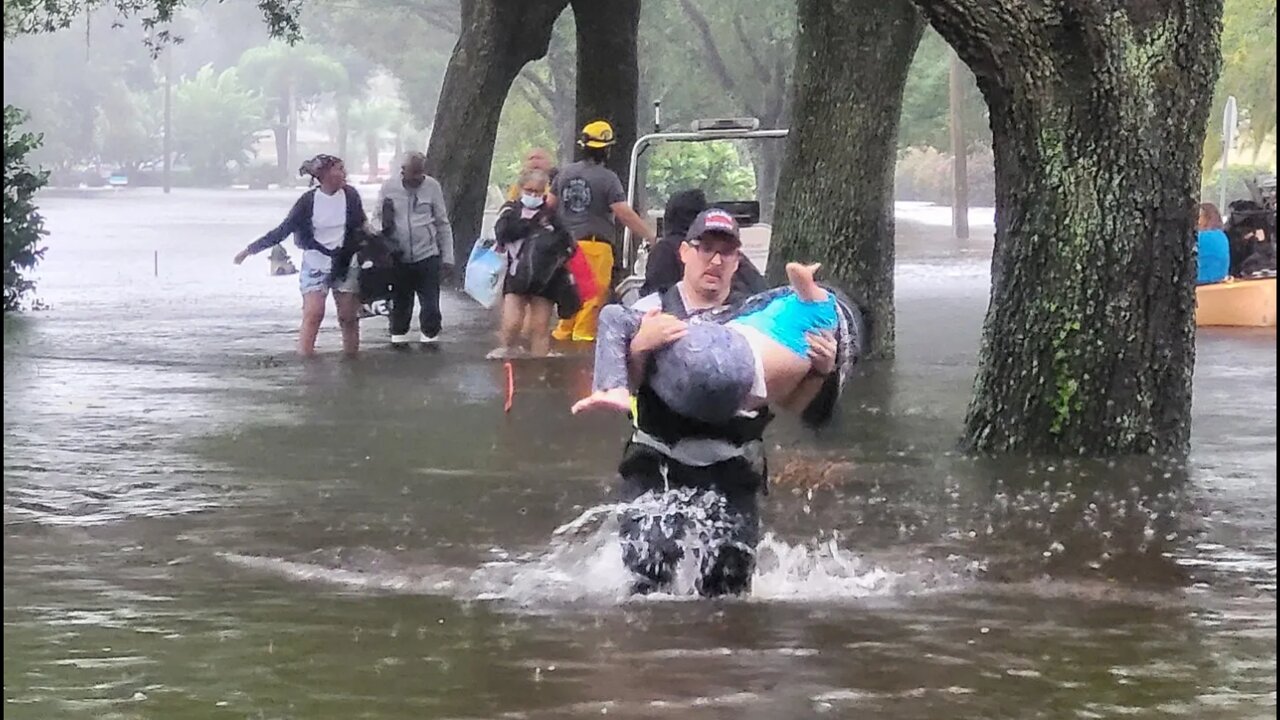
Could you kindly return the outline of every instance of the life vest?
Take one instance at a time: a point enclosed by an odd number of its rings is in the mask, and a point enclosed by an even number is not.
[[[752,413],[739,415],[726,423],[709,424],[673,412],[648,385],[641,385],[633,399],[632,416],[635,429],[619,470],[624,476],[645,478],[651,485],[660,482],[653,474],[658,466],[667,481],[680,485],[732,484],[753,489],[766,489],[767,465],[764,451],[763,434],[774,416],[768,408],[762,408]],[[682,319],[689,317],[678,287],[671,287],[660,295],[662,311]]]

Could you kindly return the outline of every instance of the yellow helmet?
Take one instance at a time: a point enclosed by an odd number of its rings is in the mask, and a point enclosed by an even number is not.
[[[615,142],[614,130],[608,121],[598,120],[586,124],[582,129],[578,144],[583,147],[592,148],[606,148],[612,146]]]

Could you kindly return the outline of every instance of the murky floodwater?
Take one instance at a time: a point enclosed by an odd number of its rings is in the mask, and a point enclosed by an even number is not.
[[[610,478],[627,427],[624,418],[572,418],[566,408],[591,382],[585,356],[519,364],[513,410],[505,415],[502,366],[482,361],[492,320],[459,297],[446,298],[447,341],[437,348],[392,351],[381,319],[364,321],[366,352],[356,363],[339,361],[333,319],[321,333],[325,357],[307,364],[291,357],[299,303],[295,278],[269,278],[263,258],[232,267],[232,253],[284,215],[288,193],[130,191],[43,200],[52,236],[38,286],[50,308],[4,328],[4,675],[6,712],[17,718],[482,718],[661,717],[674,718],[1254,718],[1274,716],[1276,703],[1276,360],[1275,333],[1207,331],[1199,339],[1193,457],[1185,469],[1138,461],[1062,463],[970,460],[952,453],[966,404],[986,294],[987,248],[950,248],[943,230],[903,221],[899,269],[899,360],[866,368],[837,427],[815,438],[787,420],[772,428],[774,475],[755,596],[748,600],[620,599],[625,583],[609,521],[587,512],[610,500]]]

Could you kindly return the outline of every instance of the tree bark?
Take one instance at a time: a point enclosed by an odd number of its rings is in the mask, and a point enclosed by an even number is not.
[[[442,184],[453,227],[456,259],[464,265],[472,242],[479,237],[495,137],[503,104],[514,80],[525,64],[546,54],[554,21],[567,4],[567,0],[524,0],[516,4],[494,0],[462,0],[462,30],[447,67],[426,156],[428,172]]]
[[[288,167],[289,122],[288,101],[281,98],[277,111],[277,122],[271,127],[274,136],[277,161],[278,181],[285,185],[292,184],[292,180]]]
[[[365,143],[366,159],[368,167],[368,180],[371,182],[376,182],[380,180],[379,158],[379,150],[380,140],[378,132],[369,132],[364,136]]]
[[[291,185],[297,180],[295,174],[299,165],[297,154],[297,132],[298,116],[296,92],[291,81],[286,91],[286,100],[288,109],[287,124],[287,137],[285,147],[286,166],[285,175],[287,183]]]
[[[973,451],[1108,455],[1134,453],[1184,454],[1188,450],[1194,349],[1194,206],[1199,187],[1201,146],[1218,69],[1221,0],[1151,0],[1116,4],[1090,0],[1030,4],[1015,0],[912,0],[975,73],[990,108],[996,168],[996,241],[992,265],[992,286],[973,398],[966,422],[965,444]]]
[[[798,7],[797,65],[794,72],[793,118],[781,174],[771,251],[770,278],[781,283],[785,259],[823,261],[825,276],[843,287],[864,307],[870,328],[870,356],[892,357],[894,340],[894,256],[893,181],[898,123],[907,72],[924,27],[915,9],[905,0],[800,0]]]
[[[349,126],[349,118],[351,101],[349,97],[344,96],[338,98],[336,105],[338,157],[347,158],[350,131]]]
[[[605,3],[598,0],[572,0],[577,42],[577,69],[575,133],[588,122],[604,118],[614,126],[616,143],[607,164],[626,184],[629,168],[629,157],[637,135],[637,102],[639,83],[638,50],[637,44],[641,0],[617,0]]]
[[[967,160],[968,144],[962,114],[964,92],[963,77],[963,65],[952,50],[949,60],[949,125],[951,150],[953,158],[952,197],[953,236],[958,240],[967,240],[969,236],[969,224],[968,220],[969,200],[967,177]]]
[[[780,175],[784,160],[785,144],[778,140],[762,140],[750,150],[753,161],[753,166],[760,207],[761,223],[771,223],[774,218]]]

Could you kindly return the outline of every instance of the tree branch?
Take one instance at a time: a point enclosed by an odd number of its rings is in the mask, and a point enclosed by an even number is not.
[[[733,21],[733,26],[738,38],[744,49],[752,65],[757,76],[763,82],[768,83],[774,79],[755,51],[753,44],[745,30],[742,24],[742,15],[735,15]]]
[[[1005,92],[1024,86],[1028,77],[1035,83],[1047,78],[1052,69],[1049,65],[1050,54],[1043,45],[1043,26],[1050,21],[1028,3],[1017,0],[988,0],[980,3],[969,0],[911,0],[920,13],[951,46],[978,78],[989,81]]]
[[[739,96],[738,85],[730,73],[726,64],[717,47],[707,19],[693,4],[690,0],[680,0],[681,7],[702,40],[703,49],[709,65],[726,90],[736,97]]]
[[[768,119],[771,127],[785,127],[790,119],[791,109],[791,94],[787,85],[787,59],[779,52],[774,58],[774,64],[773,79],[769,82],[767,95]]]
[[[533,87],[549,105],[554,105],[556,98],[556,92],[548,83],[538,76],[527,66],[520,72],[519,77]]]
[[[456,7],[456,3],[451,3],[446,0],[437,0],[425,3],[420,1],[414,2],[397,2],[396,5],[412,13],[429,25],[435,28],[454,35],[461,34],[461,20],[456,12],[452,12]]]
[[[556,90],[527,66],[519,73],[519,78],[525,82],[516,84],[522,94],[536,112],[554,127],[556,123],[554,115],[556,104]]]

